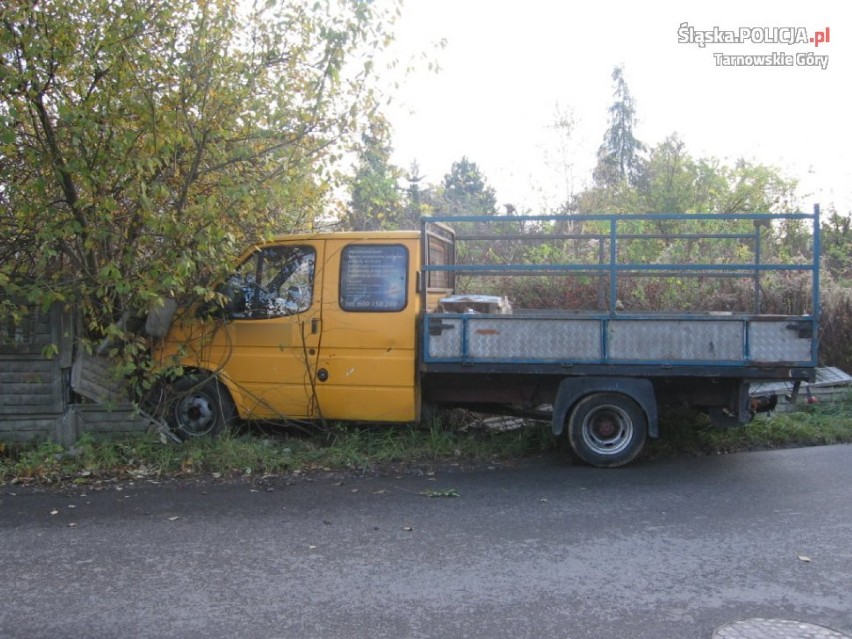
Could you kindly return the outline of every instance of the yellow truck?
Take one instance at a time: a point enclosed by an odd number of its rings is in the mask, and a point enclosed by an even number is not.
[[[174,322],[156,350],[162,361],[178,361],[186,374],[172,384],[168,422],[182,437],[221,433],[234,420],[284,419],[406,423],[421,421],[432,406],[465,406],[489,412],[549,416],[555,436],[566,435],[575,453],[590,465],[616,467],[635,459],[648,437],[659,436],[658,405],[669,402],[705,410],[718,427],[748,422],[756,411],[771,408],[774,397],[752,397],[749,384],[772,380],[789,382],[791,394],[815,373],[819,298],[819,213],[812,214],[515,216],[427,218],[419,231],[311,233],[279,237],[247,249],[222,291],[228,303],[221,309],[191,312]],[[679,287],[684,282],[737,279],[754,285],[753,309],[644,311],[621,299],[642,278]],[[595,292],[594,308],[520,308],[498,289],[513,281],[538,282],[541,277],[556,279],[551,291],[580,282]],[[786,222],[809,225],[814,248],[809,263],[784,264],[767,259],[761,248],[768,226]],[[796,277],[809,284],[811,296],[804,312],[761,313],[762,287],[773,277]],[[641,263],[626,246],[642,241],[655,243],[654,258]],[[686,258],[673,259],[677,247],[689,247]],[[716,243],[728,247],[715,253],[708,248]]]

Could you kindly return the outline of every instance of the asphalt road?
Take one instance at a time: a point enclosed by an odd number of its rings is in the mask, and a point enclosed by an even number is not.
[[[515,466],[369,477],[322,476],[310,480],[225,483],[128,483],[50,491],[0,485],[0,637],[35,639],[146,637],[215,638],[588,638],[709,639],[719,625],[753,617],[798,619],[852,634],[852,445],[641,463],[614,471],[573,466],[555,458],[526,461]]]

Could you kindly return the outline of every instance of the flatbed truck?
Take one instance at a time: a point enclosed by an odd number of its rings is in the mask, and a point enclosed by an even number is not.
[[[157,348],[160,361],[178,363],[185,374],[173,383],[167,420],[183,437],[221,433],[235,418],[410,423],[426,420],[436,407],[463,407],[494,413],[547,416],[555,436],[564,436],[579,459],[598,467],[620,467],[636,458],[648,438],[659,437],[659,406],[674,404],[706,411],[714,425],[724,427],[748,422],[756,412],[773,407],[774,397],[752,398],[749,385],[784,380],[795,395],[801,382],[813,379],[817,358],[819,296],[819,210],[811,214],[657,214],[425,217],[419,231],[321,232],[282,236],[248,248],[223,291],[224,308],[195,310],[174,321]],[[798,225],[811,240],[810,256],[786,263],[769,254],[767,240],[778,235],[780,225]],[[804,307],[764,312],[766,290],[780,281],[807,288]],[[729,300],[697,310],[694,301],[725,280],[751,308],[739,308]],[[685,309],[651,310],[650,290],[671,300],[690,300]],[[525,308],[518,300],[534,285],[546,291],[541,308]],[[586,291],[585,300],[565,302],[567,292]],[[700,292],[679,295],[690,286]]]

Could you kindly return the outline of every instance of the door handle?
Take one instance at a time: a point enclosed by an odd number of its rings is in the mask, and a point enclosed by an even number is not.
[[[320,319],[318,318],[312,318],[311,321],[311,333],[316,335],[319,331],[320,327]]]

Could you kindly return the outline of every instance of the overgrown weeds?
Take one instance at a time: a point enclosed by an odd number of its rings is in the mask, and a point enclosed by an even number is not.
[[[180,444],[165,443],[154,435],[129,436],[119,440],[81,438],[75,446],[67,449],[50,442],[19,447],[9,446],[0,456],[0,478],[7,481],[47,484],[66,482],[84,483],[106,479],[146,479],[208,477],[228,479],[330,470],[365,472],[387,464],[428,464],[449,462],[454,460],[479,462],[519,457],[548,447],[550,440],[549,430],[542,426],[530,426],[510,432],[463,432],[447,429],[437,422],[427,429],[403,426],[365,427],[337,425],[314,435],[275,434],[251,432],[239,436],[229,435],[213,439],[199,438]]]
[[[802,410],[786,413],[762,414],[743,427],[720,429],[712,427],[706,416],[688,411],[668,411],[661,416],[661,437],[650,444],[646,454],[653,457],[679,455],[711,455],[753,450],[823,445],[839,443],[852,443],[852,404],[848,401],[838,401],[805,406]]]
[[[162,442],[156,435],[143,435],[115,440],[84,437],[73,447],[67,448],[51,443],[0,447],[0,480],[17,483],[55,484],[68,483],[86,484],[109,480],[157,480],[168,478],[241,479],[307,473],[316,471],[371,472],[387,467],[417,467],[457,463],[491,463],[523,458],[534,454],[553,453],[564,447],[551,436],[548,424],[537,422],[505,431],[451,427],[436,421],[430,428],[338,425],[312,435],[256,431],[210,439],[195,439],[179,445]],[[707,455],[752,450],[852,442],[852,402],[838,402],[808,406],[800,412],[759,416],[747,427],[722,430],[713,428],[705,417],[689,411],[664,411],[661,421],[661,438],[650,443],[645,452],[645,460],[685,455]]]

